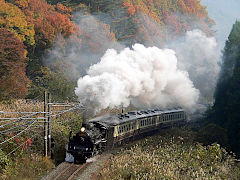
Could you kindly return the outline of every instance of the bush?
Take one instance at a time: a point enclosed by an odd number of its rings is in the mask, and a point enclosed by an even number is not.
[[[227,148],[229,147],[228,138],[227,133],[225,129],[215,124],[209,124],[198,131],[196,138],[197,141],[203,143],[205,145],[209,145],[214,143],[218,143]]]
[[[0,168],[0,173],[2,173],[3,169],[8,165],[9,161],[9,159],[7,157],[5,152],[3,152],[0,148],[0,164],[1,170]]]
[[[219,144],[214,144],[206,146],[199,144],[185,142],[185,136],[178,136],[179,132],[174,137],[172,131],[172,137],[160,136],[158,135],[147,138],[139,142],[132,147],[123,149],[119,152],[110,158],[109,162],[106,165],[98,174],[98,179],[150,179],[203,179],[240,179],[240,167],[237,167],[234,162],[234,158],[227,153]],[[167,130],[168,133],[171,130]]]
[[[55,167],[53,163],[48,159],[44,157],[40,156],[36,154],[26,154],[20,158],[18,158],[10,160],[8,164],[3,171],[2,176],[1,174],[0,179],[39,179],[42,175],[47,173],[53,169]]]

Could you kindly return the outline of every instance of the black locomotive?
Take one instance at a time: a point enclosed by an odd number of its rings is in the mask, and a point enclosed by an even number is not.
[[[87,158],[88,158],[106,149],[109,149],[126,141],[141,137],[147,134],[152,133],[166,127],[184,125],[187,121],[186,112],[181,108],[176,108],[172,109],[164,110],[159,109],[155,109],[140,111],[132,111],[124,114],[112,115],[106,115],[95,118],[90,120],[86,123],[83,124],[81,129],[73,138],[70,134],[67,152],[71,154],[74,158],[74,162],[85,162]]]

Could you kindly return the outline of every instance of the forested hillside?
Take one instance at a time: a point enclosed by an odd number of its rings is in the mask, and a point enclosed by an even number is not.
[[[239,111],[240,107],[240,51],[240,22],[236,21],[232,28],[232,30],[225,45],[223,56],[223,62],[221,72],[217,86],[215,94],[215,103],[212,109],[209,114],[210,121],[213,122],[226,129],[231,149],[235,152],[240,156],[240,130],[239,132],[240,126],[240,115]]]
[[[117,42],[125,46],[129,46],[137,42],[147,45],[156,45],[161,46],[170,40],[190,29],[199,28],[209,35],[213,34],[210,28],[214,22],[209,18],[204,6],[202,7],[199,0],[124,0],[117,1],[111,0],[63,0],[0,0],[1,5],[0,8],[0,70],[1,77],[0,88],[0,94],[1,100],[15,98],[33,98],[37,96],[47,89],[52,93],[54,99],[66,99],[74,96],[73,90],[77,79],[79,75],[79,70],[76,70],[76,77],[70,76],[66,76],[66,67],[71,66],[70,62],[65,56],[73,51],[84,52],[85,54],[77,59],[78,63],[83,64],[89,60],[90,55],[96,61],[109,47],[106,42],[107,41],[112,43]],[[57,44],[59,48],[57,50],[58,54],[49,58],[49,53],[52,52],[52,47]],[[94,22],[94,26],[87,24],[92,21],[87,20],[83,23],[78,23],[86,16],[92,17]],[[78,49],[69,50],[64,47],[73,42]],[[50,59],[47,63],[43,60]]]

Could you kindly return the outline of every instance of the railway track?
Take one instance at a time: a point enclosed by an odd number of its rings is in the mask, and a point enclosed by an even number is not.
[[[58,171],[59,172],[55,174],[54,177],[49,178],[49,179],[54,180],[73,180],[76,176],[77,175],[87,167],[90,163],[91,162],[88,162],[84,164],[77,164],[69,163],[65,163],[65,164],[64,168]]]

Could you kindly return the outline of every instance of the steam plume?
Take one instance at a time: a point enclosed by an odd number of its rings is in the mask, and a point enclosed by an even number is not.
[[[135,44],[132,50],[126,48],[119,53],[116,50],[112,49],[107,50],[104,56],[102,57],[100,62],[90,67],[86,76],[82,77],[78,80],[78,86],[75,91],[81,102],[89,105],[96,111],[107,108],[113,108],[122,105],[126,107],[131,103],[138,107],[144,107],[159,106],[163,107],[172,106],[182,106],[186,108],[190,108],[197,102],[199,95],[199,91],[195,89],[192,82],[189,78],[187,72],[182,70],[177,69],[177,59],[174,51],[169,49],[160,49],[156,47],[146,47],[140,44]]]
[[[201,96],[201,101],[206,102],[213,99],[213,95],[220,67],[219,68],[219,64],[221,57],[221,52],[216,40],[214,37],[207,37],[201,30],[195,29],[195,30],[187,32],[185,36],[181,39],[177,41],[176,40],[170,45],[167,46],[174,50],[179,61],[178,65],[179,69],[183,70],[188,72],[190,78],[193,82],[195,87],[200,90]]]

